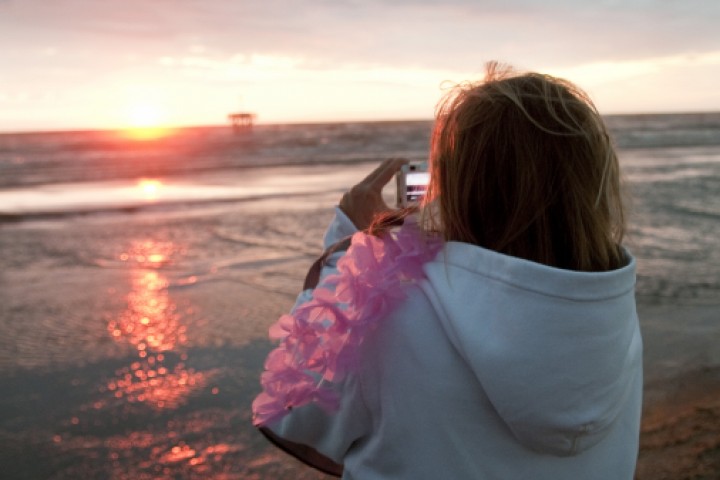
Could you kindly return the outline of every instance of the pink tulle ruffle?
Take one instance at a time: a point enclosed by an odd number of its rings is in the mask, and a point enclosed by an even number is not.
[[[340,398],[331,385],[340,381],[358,365],[358,350],[369,331],[406,297],[403,287],[424,278],[423,264],[435,257],[442,243],[439,239],[424,235],[412,219],[407,219],[404,225],[394,233],[379,238],[359,232],[354,235],[348,251],[337,263],[338,273],[328,276],[314,289],[311,300],[295,308],[291,314],[283,315],[270,329],[270,338],[281,343],[268,356],[261,379],[263,391],[253,402],[254,425],[266,425],[280,419],[292,409],[313,402],[330,411],[337,410]]]

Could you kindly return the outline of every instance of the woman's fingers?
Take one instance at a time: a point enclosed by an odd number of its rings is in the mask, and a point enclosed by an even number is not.
[[[372,187],[381,191],[384,186],[388,183],[401,168],[405,164],[409,162],[405,159],[399,158],[391,158],[382,162],[380,166],[378,167],[361,183],[366,182]]]
[[[342,198],[339,206],[358,229],[363,230],[370,225],[377,214],[390,210],[382,198],[382,189],[388,183],[407,160],[395,158],[386,160],[359,183],[352,187]]]

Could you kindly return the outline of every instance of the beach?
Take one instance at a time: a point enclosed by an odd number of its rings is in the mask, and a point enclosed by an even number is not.
[[[143,184],[139,176],[69,180],[31,185],[29,181],[0,190],[0,385],[0,468],[6,479],[208,479],[325,479],[274,448],[252,428],[250,405],[258,390],[264,358],[272,346],[267,339],[267,328],[294,303],[308,267],[322,250],[322,234],[343,191],[373,169],[377,162],[355,160],[345,163],[288,164],[191,172]],[[711,479],[720,476],[720,304],[718,294],[717,201],[707,193],[716,191],[720,158],[717,148],[683,149],[624,152],[626,176],[635,196],[629,219],[628,247],[638,258],[638,308],[644,340],[645,399],[637,479]]]
[[[271,447],[251,426],[250,403],[259,390],[259,374],[270,345],[266,339],[269,325],[292,305],[308,266],[321,247],[320,238],[337,195],[325,193],[178,209],[124,213],[92,213],[68,217],[46,214],[31,221],[4,223],[0,231],[3,270],[0,309],[3,335],[0,339],[0,382],[5,386],[0,411],[0,465],[6,478],[318,478]]]

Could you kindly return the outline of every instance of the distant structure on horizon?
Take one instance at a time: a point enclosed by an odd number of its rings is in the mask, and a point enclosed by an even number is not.
[[[234,132],[238,133],[251,131],[253,127],[253,122],[257,115],[253,113],[241,112],[237,113],[233,113],[228,115],[228,119],[230,120]]]

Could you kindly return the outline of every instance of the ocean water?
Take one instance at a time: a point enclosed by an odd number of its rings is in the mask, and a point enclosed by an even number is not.
[[[236,134],[228,127],[204,127],[179,129],[155,139],[133,140],[132,135],[111,131],[94,131],[0,135],[0,187],[4,188],[52,183],[67,183],[129,179],[144,177],[172,177],[266,166],[367,162],[391,156],[400,156],[412,159],[426,158],[430,122],[378,122],[293,125],[257,125],[250,134]]]
[[[93,212],[187,209],[219,202],[234,202],[273,197],[284,198],[323,192],[341,192],[351,180],[340,174],[323,173],[322,166],[353,166],[396,156],[423,161],[427,156],[431,122],[340,123],[297,125],[260,125],[250,134],[235,135],[229,127],[185,128],[158,139],[134,140],[121,132],[99,131],[16,134],[0,135],[0,214],[6,221]],[[720,253],[715,247],[720,229],[720,113],[610,116],[605,118],[616,142],[630,200],[628,245],[642,260],[639,293],[649,297],[687,301],[717,300],[718,296]]]
[[[323,478],[276,453],[250,426],[249,404],[258,390],[258,376],[270,345],[265,339],[268,326],[292,304],[308,266],[319,252],[322,232],[341,193],[386,157],[400,156],[415,160],[426,159],[431,122],[373,122],[306,125],[259,125],[250,133],[235,136],[229,127],[188,128],[157,139],[134,140],[121,132],[60,132],[0,135],[0,386],[0,470],[7,479]],[[629,199],[628,246],[638,259],[638,300],[651,308],[678,307],[709,312],[700,323],[671,318],[661,324],[650,317],[646,326],[662,338],[668,325],[711,343],[719,338],[720,286],[720,114],[607,116],[619,153]],[[700,366],[720,361],[712,347],[685,346],[681,358]],[[674,356],[658,348],[658,358]]]

